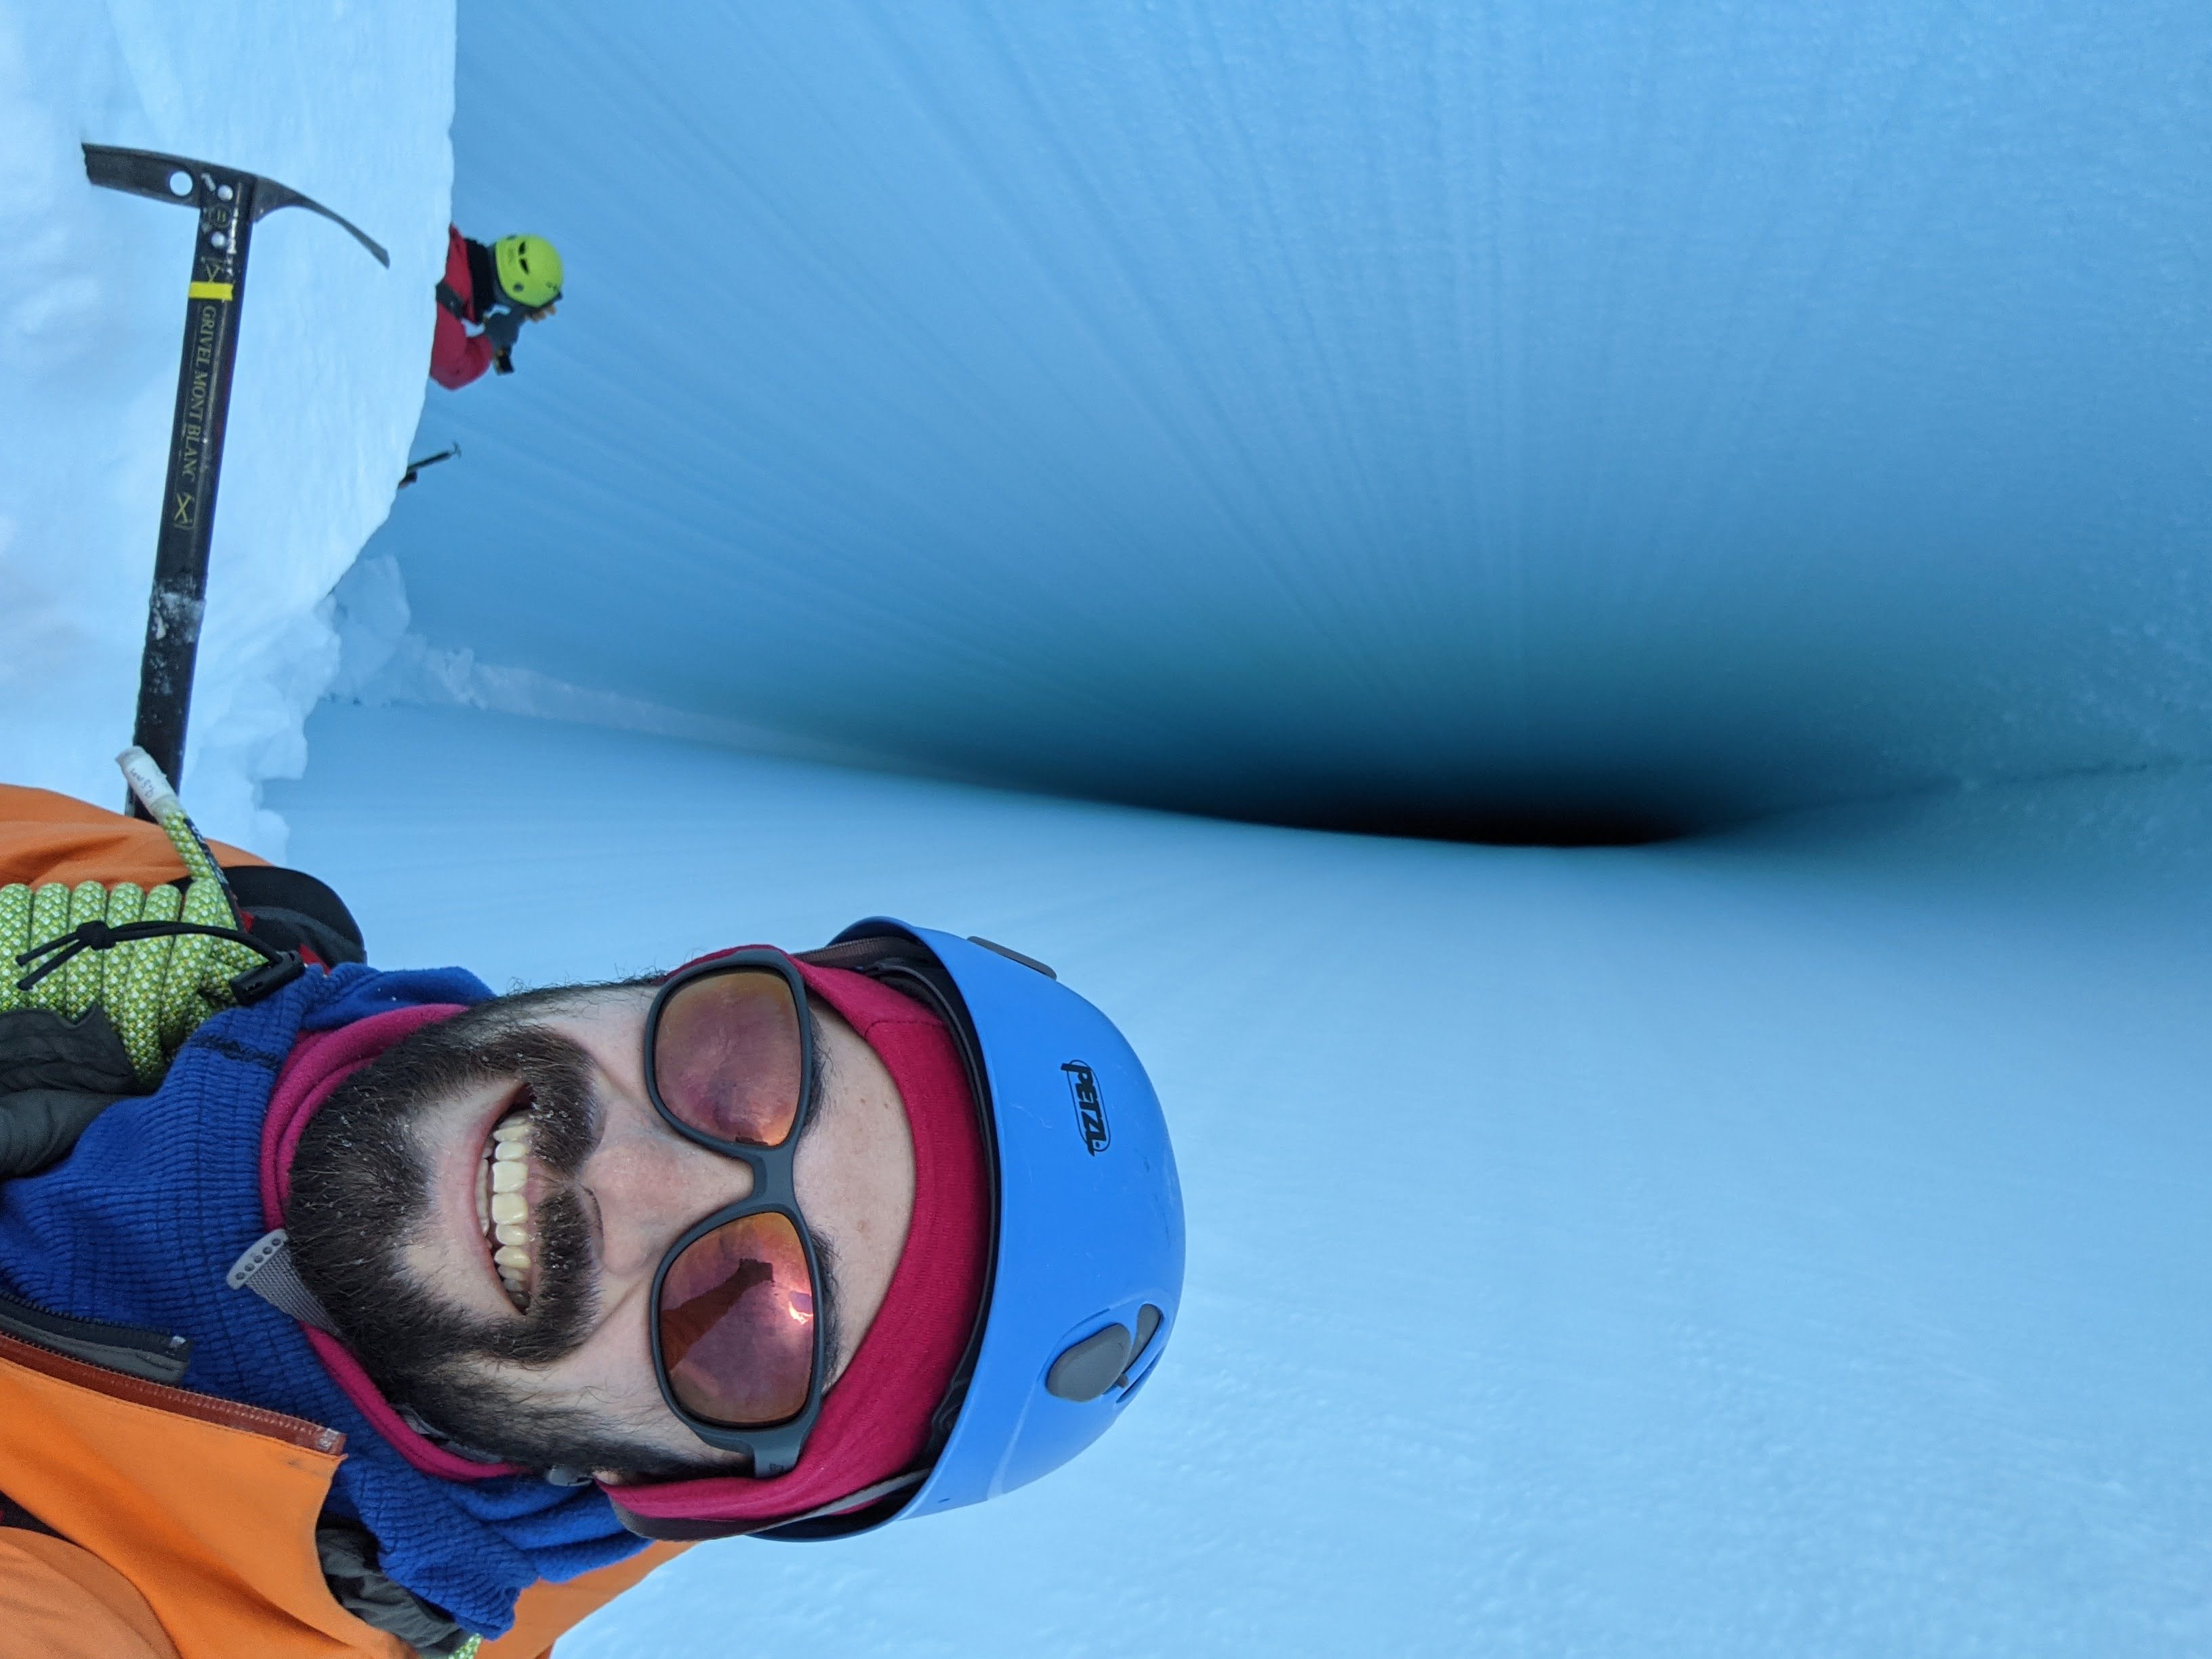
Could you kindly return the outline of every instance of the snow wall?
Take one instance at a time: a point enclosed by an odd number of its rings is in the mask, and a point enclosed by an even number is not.
[[[2212,743],[2211,466],[2204,157],[2212,152],[2212,11],[2197,2],[1760,4],[1322,3],[657,6],[635,15],[559,2],[461,12],[454,212],[474,234],[538,229],[562,246],[571,277],[559,317],[525,337],[513,380],[428,401],[421,441],[465,453],[400,501],[376,549],[397,556],[422,637],[507,674],[460,694],[514,708],[577,685],[617,698],[607,718],[708,732],[728,721],[967,776],[1251,817],[1511,833],[1554,817],[1664,828],[1902,790],[2204,759]]]
[[[0,377],[7,386],[9,466],[0,482],[0,681],[8,778],[120,805],[112,755],[131,738],[195,228],[192,213],[88,185],[80,145],[88,142],[178,153],[262,173],[313,197],[362,226],[391,251],[387,271],[328,222],[295,210],[264,220],[251,246],[186,769],[196,815],[209,831],[281,857],[284,826],[258,805],[261,781],[298,774],[306,759],[301,725],[340,663],[326,596],[386,512],[420,404],[432,321],[421,298],[442,267],[454,24],[451,0],[355,5],[345,0],[259,0],[184,9],[143,0],[0,3]]]

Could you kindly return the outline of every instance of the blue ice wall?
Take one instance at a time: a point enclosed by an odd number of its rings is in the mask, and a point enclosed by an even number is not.
[[[517,376],[431,400],[422,441],[463,440],[465,459],[407,494],[378,546],[401,556],[420,627],[438,644],[663,704],[864,746],[927,767],[1095,795],[1303,821],[1422,821],[1590,807],[1700,821],[1934,785],[2148,765],[2212,754],[2206,156],[2212,154],[2212,8],[2186,3],[1094,3],[462,8],[455,213],[472,234],[538,229],[568,253],[570,298],[520,347]]]

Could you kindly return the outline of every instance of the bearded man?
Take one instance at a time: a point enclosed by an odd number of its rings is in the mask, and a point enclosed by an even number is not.
[[[690,1541],[745,1534],[819,1540],[995,1495],[1060,1464],[1105,1430],[1152,1370],[1173,1323],[1182,1272],[1181,1198],[1158,1100],[1118,1031],[1040,963],[989,943],[872,919],[816,951],[726,948],[656,978],[495,995],[464,969],[372,970],[344,905],[317,880],[199,841],[166,785],[134,777],[152,824],[41,792],[0,787],[0,941],[20,975],[0,985],[0,1656],[531,1655]]]

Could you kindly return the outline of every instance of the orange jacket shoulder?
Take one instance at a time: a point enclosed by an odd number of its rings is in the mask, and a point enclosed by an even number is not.
[[[659,1542],[629,1559],[563,1583],[539,1583],[526,1591],[517,1606],[516,1623],[507,1635],[480,1648],[478,1659],[538,1659],[550,1652],[556,1638],[691,1546],[683,1543]]]
[[[0,1543],[16,1547],[13,1557],[0,1552],[0,1659],[30,1652],[107,1659],[400,1659],[401,1643],[356,1620],[331,1599],[314,1552],[313,1530],[339,1460],[337,1437],[314,1425],[109,1373],[0,1335],[0,1480],[9,1496],[70,1540],[0,1528]],[[660,1542],[627,1560],[566,1583],[538,1583],[522,1595],[510,1634],[482,1650],[487,1659],[538,1659],[565,1632],[689,1546]],[[20,1607],[25,1620],[50,1608],[92,1633],[77,1645],[14,1647],[8,1623]],[[170,1648],[124,1639],[138,1609]]]
[[[152,824],[50,791],[0,783],[0,884],[98,880],[107,884],[127,880],[150,888],[175,879],[186,873],[163,831]],[[223,866],[264,864],[267,861],[236,848],[210,842],[217,861]]]
[[[32,1603],[70,1596],[65,1567],[87,1556],[129,1585],[184,1659],[404,1659],[404,1644],[347,1613],[331,1595],[315,1551],[314,1529],[342,1455],[343,1437],[315,1425],[106,1371],[0,1334],[0,1480],[10,1498],[68,1540],[80,1556],[44,1557],[42,1575],[18,1571],[8,1589]],[[77,1581],[73,1604],[90,1631],[114,1626],[134,1603]],[[143,1658],[138,1650],[121,1644],[91,1650]]]
[[[178,1659],[178,1653],[143,1595],[121,1575],[81,1547],[60,1539],[13,1528],[0,1528],[0,1659]]]

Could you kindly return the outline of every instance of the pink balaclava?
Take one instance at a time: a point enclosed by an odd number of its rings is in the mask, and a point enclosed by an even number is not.
[[[621,1486],[611,1492],[623,1508],[647,1520],[766,1522],[824,1507],[907,1470],[923,1450],[933,1415],[966,1347],[983,1291],[988,1248],[988,1194],[976,1109],[951,1037],[931,1011],[860,973],[797,963],[809,993],[840,1013],[884,1061],[907,1111],[915,1162],[915,1192],[907,1240],[882,1306],[848,1367],[828,1393],[801,1459],[788,1474],[769,1480],[725,1476]],[[309,1120],[340,1083],[411,1031],[465,1011],[456,1004],[398,1009],[301,1040],[289,1056],[273,1096],[263,1139],[262,1196],[266,1225],[282,1226],[293,1156]],[[478,1480],[519,1471],[466,1458],[434,1444],[405,1424],[343,1343],[311,1328],[304,1333],[333,1378],[387,1440],[416,1468],[450,1480]]]

